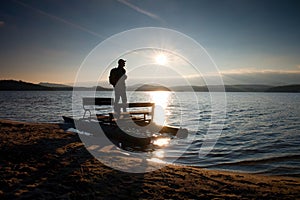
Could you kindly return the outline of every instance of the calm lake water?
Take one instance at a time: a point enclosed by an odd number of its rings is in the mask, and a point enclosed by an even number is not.
[[[278,175],[300,176],[300,94],[284,93],[226,93],[226,112],[224,126],[216,144],[211,152],[204,157],[199,158],[199,151],[209,128],[212,115],[211,110],[212,106],[210,93],[200,92],[202,93],[181,92],[172,94],[167,92],[135,92],[128,94],[130,102],[137,101],[155,101],[164,112],[164,118],[167,124],[188,128],[190,132],[188,139],[172,141],[169,147],[163,150],[158,157],[165,161],[172,161],[186,150],[176,162],[181,164],[199,166],[211,169],[216,169]],[[19,91],[0,91],[0,118],[22,121],[47,122],[63,122],[61,116],[69,116],[82,117],[83,111],[80,105],[80,98],[76,98],[72,101],[72,91],[31,91],[27,92]],[[111,97],[111,92],[98,92],[97,97]],[[87,91],[81,95],[92,96]],[[214,98],[218,100],[218,94],[214,94]],[[73,106],[74,112],[72,110],[72,102],[76,102]],[[223,96],[220,95],[220,102]]]

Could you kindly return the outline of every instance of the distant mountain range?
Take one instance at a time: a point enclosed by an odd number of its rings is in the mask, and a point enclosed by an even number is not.
[[[113,89],[108,88],[104,88],[99,86],[91,87],[77,87],[75,88],[71,86],[61,84],[47,83],[43,83],[35,84],[27,82],[12,80],[0,80],[0,91],[47,91],[72,91],[73,89],[87,91],[95,90],[95,87],[97,91],[108,91]]]
[[[298,85],[291,85],[279,86],[270,88],[265,91],[267,92],[290,92],[297,93],[295,92],[299,93],[300,91],[300,85],[296,84]]]
[[[72,87],[72,86],[61,84],[51,83],[45,82],[41,82],[37,85],[39,85],[47,87],[63,87],[61,88],[68,87]]]
[[[300,92],[300,84],[298,85],[275,86],[265,85],[224,85],[226,86],[221,85],[199,86],[176,86],[168,88],[163,86],[157,85],[149,85],[145,84],[147,85],[139,85],[129,86],[127,89],[131,91],[135,90],[136,91],[169,91],[186,92],[190,91],[191,92],[195,91],[196,92],[224,92],[224,88],[226,92],[291,92],[295,93]]]
[[[51,88],[40,85],[26,82],[21,81],[9,80],[1,80],[0,83],[0,90],[10,90],[14,91],[19,90],[51,90],[49,89]]]
[[[206,92],[210,91],[211,92],[220,92],[224,91],[224,87],[226,92],[291,92],[296,93],[300,92],[300,84],[298,85],[271,86],[267,85],[228,85],[222,86],[218,85],[208,86],[176,86],[168,88],[160,85],[136,85],[127,87],[128,90],[145,91],[175,91],[182,92],[187,91]],[[27,82],[12,80],[0,80],[0,90],[3,91],[37,91],[35,90],[42,91],[72,91],[73,89],[80,90],[85,90],[89,91],[93,90],[102,91],[111,91],[111,88],[106,88],[98,86],[90,87],[77,87],[73,88],[72,86],[60,84],[50,83],[43,83],[35,84]]]
[[[172,89],[173,88],[169,88],[159,85],[151,85],[147,84],[141,85],[143,84],[139,84],[137,85],[129,86],[128,85],[127,90],[132,91],[171,91]]]

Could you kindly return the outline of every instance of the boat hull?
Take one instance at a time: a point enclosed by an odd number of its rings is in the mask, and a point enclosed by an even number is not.
[[[63,116],[65,123],[71,124],[75,128],[81,131],[84,131],[93,134],[94,136],[101,135],[103,132],[107,138],[113,143],[118,146],[126,147],[127,146],[131,147],[135,146],[144,147],[150,145],[152,142],[154,140],[161,137],[178,138],[186,138],[188,134],[188,130],[169,126],[164,126],[156,125],[155,123],[139,122],[132,124],[124,122],[126,125],[124,131],[124,125],[120,129],[120,124],[116,123],[110,123],[98,121],[87,120],[79,119],[75,119],[68,117]]]

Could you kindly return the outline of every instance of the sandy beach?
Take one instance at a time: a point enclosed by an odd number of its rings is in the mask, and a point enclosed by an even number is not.
[[[0,199],[300,199],[300,178],[277,176],[267,176],[209,170],[195,167],[186,167],[170,165],[150,173],[138,174],[131,174],[118,171],[106,166],[93,157],[85,148],[76,133],[67,132],[63,124],[32,123],[18,122],[7,120],[0,120]]]

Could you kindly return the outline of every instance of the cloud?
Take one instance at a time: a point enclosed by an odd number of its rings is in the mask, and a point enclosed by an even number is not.
[[[138,7],[138,6],[132,4],[125,0],[117,0],[121,3],[129,7],[138,12],[147,16],[151,18],[159,21],[162,22],[162,21],[159,16],[156,15],[150,12]]]
[[[267,69],[262,69],[248,68],[245,68],[241,69],[233,69],[219,72],[224,75],[237,74],[242,74],[240,75],[247,74],[300,74],[300,70],[294,69],[296,70],[285,70]],[[298,66],[298,69],[300,69],[300,66]]]
[[[0,28],[4,27],[5,26],[5,22],[0,20]]]
[[[222,71],[221,73],[225,84],[258,84],[277,85],[298,84],[300,84],[300,70],[294,69],[296,70],[284,70],[264,69],[234,69],[236,70],[232,70]]]

